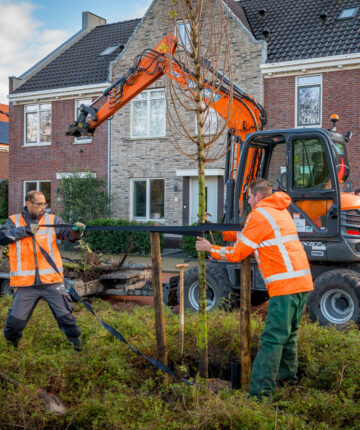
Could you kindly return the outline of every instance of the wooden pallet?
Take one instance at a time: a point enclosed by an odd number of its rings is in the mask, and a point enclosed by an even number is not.
[[[142,295],[141,289],[146,290],[143,295],[152,295],[152,291],[149,287],[149,280],[151,280],[152,274],[151,266],[138,264],[128,264],[123,266],[121,271],[117,272],[108,273],[99,277],[99,279],[87,282],[83,282],[82,280],[76,280],[75,283],[74,288],[80,297],[99,294],[106,294],[106,292],[111,290],[113,295],[115,291],[120,295]]]

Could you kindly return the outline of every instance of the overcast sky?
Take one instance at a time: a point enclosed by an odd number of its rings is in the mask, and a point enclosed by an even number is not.
[[[8,103],[8,76],[14,76],[18,77],[74,34],[82,28],[82,11],[89,11],[106,19],[108,23],[112,23],[143,16],[152,0],[22,0],[0,0],[0,103]]]

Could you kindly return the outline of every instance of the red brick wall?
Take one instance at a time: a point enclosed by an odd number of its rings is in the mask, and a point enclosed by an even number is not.
[[[90,144],[74,144],[74,138],[65,136],[65,132],[74,118],[75,100],[52,101],[52,134],[50,146],[40,146],[24,147],[24,105],[10,106],[10,127],[9,131],[10,151],[9,196],[9,214],[17,212],[23,207],[23,182],[31,180],[51,180],[51,193],[52,211],[56,213],[60,209],[56,191],[58,184],[56,177],[57,172],[68,172],[73,167],[80,171],[88,169],[96,173],[97,177],[107,180],[107,123],[102,124],[97,130]]]
[[[322,126],[328,129],[331,125],[329,120],[330,116],[335,113],[339,115],[340,119],[337,125],[337,131],[343,134],[350,130],[354,133],[348,147],[349,156],[351,171],[349,179],[352,183],[353,189],[360,188],[360,156],[359,152],[360,130],[360,69],[348,70],[322,73]],[[267,128],[291,128],[295,127],[295,99],[296,77],[292,76],[289,77],[265,78],[265,105],[268,115],[268,123]]]

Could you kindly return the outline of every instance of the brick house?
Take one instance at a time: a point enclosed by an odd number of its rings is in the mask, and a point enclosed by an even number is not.
[[[330,127],[329,119],[332,114],[337,113],[340,119],[336,129],[343,134],[350,130],[354,133],[348,147],[351,172],[347,186],[347,190],[360,188],[360,158],[358,147],[360,136],[360,2],[356,0],[318,0],[241,0],[236,3],[236,7],[244,11],[256,39],[263,38],[267,41],[267,59],[260,65],[264,83],[264,105],[268,114],[268,128]]]
[[[123,48],[139,21],[138,19],[111,24],[106,24],[106,20],[85,11],[82,15],[82,29],[48,56],[18,78],[9,77],[10,123],[9,137],[10,143],[9,205],[10,214],[18,211],[23,207],[25,194],[33,188],[44,192],[52,210],[56,211],[60,208],[56,191],[60,178],[68,174],[74,167],[79,171],[89,170],[99,177],[108,182],[109,144],[109,124],[104,123],[93,138],[76,139],[65,136],[65,131],[77,115],[77,110],[81,103],[89,104],[107,88],[111,79],[109,73],[109,65]]]
[[[330,127],[329,116],[334,113],[339,115],[338,131],[344,133],[351,129],[353,137],[348,146],[352,170],[346,190],[355,189],[360,186],[359,155],[356,144],[359,139],[360,53],[360,14],[358,1],[340,0],[335,3],[331,0],[314,1],[310,0],[228,0],[229,32],[231,39],[234,81],[264,105],[268,114],[267,128]],[[116,216],[141,220],[154,220],[171,224],[191,223],[196,220],[197,204],[197,165],[182,155],[171,145],[169,130],[164,128],[161,136],[154,136],[148,129],[146,138],[134,135],[133,130],[136,119],[137,98],[114,115],[111,138],[111,190],[115,198],[114,212]],[[170,7],[168,0],[154,0],[124,50],[115,61],[112,73],[117,78],[132,65],[132,59],[146,47],[154,47],[169,30],[166,20]],[[208,203],[208,210],[212,215],[211,220],[216,221],[223,214],[224,192],[223,171],[224,159],[207,165],[206,175]],[[151,109],[151,93],[157,91],[164,104],[163,116],[166,117],[165,98],[165,78],[161,78],[143,93],[144,119]]]
[[[166,121],[165,78],[161,78],[134,100],[115,114],[112,120],[100,126],[91,142],[79,141],[64,136],[64,131],[75,116],[76,100],[93,99],[133,64],[133,60],[144,48],[153,47],[170,31],[166,20],[172,5],[168,0],[153,0],[143,19],[107,25],[104,20],[88,13],[83,16],[83,29],[51,55],[19,78],[10,78],[10,143],[10,212],[20,209],[26,189],[37,186],[46,191],[56,211],[56,191],[59,174],[67,172],[70,163],[80,169],[88,168],[108,182],[113,199],[114,215],[129,219],[150,220],[172,224],[190,223],[196,220],[197,165],[182,155],[172,146],[168,128],[164,126],[154,132],[149,127],[152,108]],[[337,127],[340,132],[353,131],[353,138],[349,146],[352,171],[350,178],[354,189],[360,186],[359,161],[356,144],[359,138],[359,69],[360,65],[359,44],[359,1],[343,0],[318,0],[229,0],[227,8],[231,41],[234,81],[264,105],[268,113],[268,128],[287,128],[317,126],[328,127],[329,114],[336,113],[341,117]],[[208,209],[215,221],[223,214],[224,194],[224,159],[207,165],[206,173]],[[98,55],[113,47],[118,47],[100,64]],[[43,141],[36,125],[41,117],[45,126]],[[113,42],[111,38],[118,28],[123,28],[122,38]],[[141,118],[145,121],[139,134],[137,128]],[[99,46],[93,51],[88,47]]]
[[[8,179],[9,175],[9,106],[4,104],[0,104],[0,182]]]
[[[167,113],[166,100],[166,77],[162,77],[115,114],[112,121],[111,134],[111,191],[114,198],[113,210],[115,216],[135,220],[163,222],[168,225],[178,225],[191,223],[197,221],[198,204],[197,163],[183,155],[174,146],[166,118]],[[226,7],[226,11],[231,39],[232,62],[235,82],[246,91],[250,93],[261,103],[263,102],[263,80],[260,71],[260,66],[265,50],[265,41],[255,38],[249,29],[247,21],[241,12],[235,14],[231,8]],[[170,30],[167,20],[173,4],[167,0],[154,0],[126,46],[114,62],[112,73],[114,79],[120,76],[132,66],[133,59],[142,52],[144,48],[154,48]],[[224,203],[224,158],[206,165],[207,210],[211,215],[209,219],[216,222],[223,215]],[[151,114],[156,109],[155,115],[162,117],[162,124],[157,129],[151,126]],[[196,133],[195,115],[186,119],[188,129]],[[223,144],[226,137],[225,133],[219,144]]]

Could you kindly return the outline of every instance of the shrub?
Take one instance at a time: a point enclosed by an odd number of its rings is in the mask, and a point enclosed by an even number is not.
[[[190,257],[197,258],[197,252],[195,249],[196,236],[189,236],[185,235],[187,236],[182,236],[182,242],[180,246]],[[213,232],[213,234],[214,240],[216,245],[223,245],[226,243],[222,240],[222,236],[221,232]],[[206,233],[205,235],[206,239],[210,240],[210,233]],[[193,223],[192,225],[198,225],[197,223]]]
[[[105,181],[94,176],[92,172],[88,170],[85,174],[73,169],[70,173],[69,177],[62,178],[57,192],[61,197],[63,209],[60,215],[65,221],[72,223],[78,221],[86,223],[90,220],[102,217],[105,218],[111,216],[110,203],[110,198],[107,193]]]
[[[7,218],[8,214],[8,180],[5,180],[0,183],[0,218]]]
[[[127,251],[130,241],[133,241],[133,245],[131,249],[130,253],[148,254],[151,252],[150,237],[150,233],[148,232],[107,231],[89,231],[87,234],[86,240],[89,244],[92,250],[97,250],[106,253],[123,253]],[[91,226],[120,226],[131,225],[135,226],[142,225],[149,225],[152,223],[141,223],[134,221],[130,221],[123,219],[96,219],[91,221],[86,225]],[[161,249],[163,245],[163,238],[161,234],[160,236]]]

